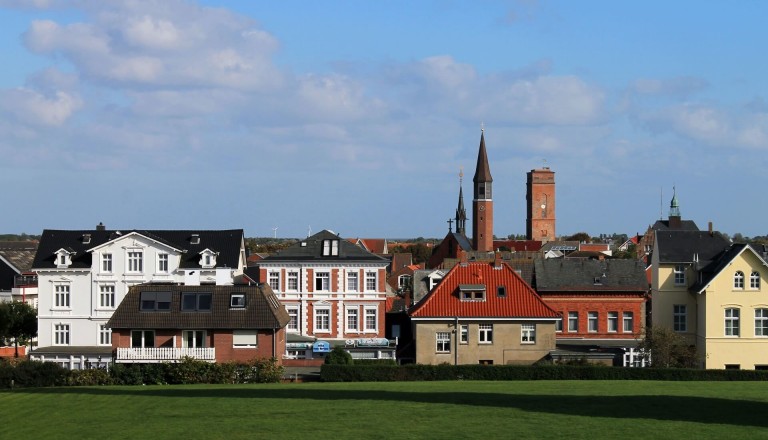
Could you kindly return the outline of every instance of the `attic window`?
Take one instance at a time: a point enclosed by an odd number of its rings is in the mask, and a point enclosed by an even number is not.
[[[141,292],[140,301],[140,310],[145,311],[170,311],[171,296],[171,292],[151,292]]]
[[[191,244],[200,244],[200,238],[199,234],[192,234],[191,239]]]
[[[339,240],[337,239],[327,239],[323,240],[323,244],[322,255],[325,256],[338,256]]]
[[[91,234],[84,234],[83,237],[83,244],[89,244],[91,241]]]
[[[460,297],[461,301],[485,301],[485,285],[459,285],[460,293]]]
[[[505,298],[506,296],[506,287],[504,286],[497,286],[497,296],[501,298]]]
[[[245,294],[243,293],[232,293],[230,299],[230,307],[233,308],[244,308],[245,306]]]
[[[601,285],[602,283],[601,277],[594,277],[594,284],[597,285]]]

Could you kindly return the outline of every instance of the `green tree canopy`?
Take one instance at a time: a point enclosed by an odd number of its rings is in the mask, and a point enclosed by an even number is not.
[[[5,340],[12,339],[15,347],[15,357],[18,357],[18,347],[20,343],[24,345],[37,335],[37,311],[27,303],[19,301],[14,301],[9,303],[0,303],[0,337]]]

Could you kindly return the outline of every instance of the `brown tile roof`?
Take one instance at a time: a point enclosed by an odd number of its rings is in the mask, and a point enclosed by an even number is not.
[[[269,286],[264,284],[256,286],[236,285],[215,286],[211,285],[193,286],[158,284],[144,284],[131,287],[128,293],[106,325],[114,329],[126,328],[155,329],[271,329],[284,327],[290,321],[287,312]],[[190,312],[181,310],[181,297],[183,292],[212,292],[211,312]],[[157,292],[171,292],[171,305],[169,311],[140,311],[141,292]],[[243,308],[230,308],[230,293],[245,293],[247,305]]]
[[[547,306],[536,293],[508,264],[502,263],[497,267],[492,263],[469,262],[456,265],[443,279],[438,286],[416,305],[411,310],[409,314],[413,318],[444,317],[501,318],[556,318],[560,315]],[[460,285],[485,286],[485,301],[462,301],[459,295]],[[499,286],[504,286],[506,293],[503,298],[497,294]]]

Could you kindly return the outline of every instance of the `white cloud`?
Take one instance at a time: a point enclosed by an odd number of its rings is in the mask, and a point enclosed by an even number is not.
[[[70,118],[74,112],[82,106],[82,100],[77,96],[61,90],[48,97],[36,91],[24,88],[18,88],[4,91],[0,94],[2,98],[2,112],[12,115],[18,120],[31,125],[60,126]]]
[[[177,48],[180,40],[180,32],[171,21],[164,19],[157,19],[146,15],[139,18],[132,18],[128,20],[123,30],[123,34],[127,42],[140,47],[151,49],[161,49],[168,50]]]

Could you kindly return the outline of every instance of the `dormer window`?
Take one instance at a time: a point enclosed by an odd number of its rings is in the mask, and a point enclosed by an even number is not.
[[[91,240],[91,234],[84,234],[82,240],[83,244],[90,244]]]
[[[230,300],[230,307],[233,308],[244,308],[245,306],[245,294],[243,293],[231,293]]]
[[[72,257],[75,253],[63,248],[56,251],[55,256],[55,260],[57,268],[68,268],[72,263]]]
[[[460,285],[459,288],[460,292],[459,292],[461,301],[485,301],[486,297],[485,296],[486,291],[484,285],[476,285]]]
[[[199,263],[202,268],[206,268],[210,269],[215,267],[217,263],[216,260],[218,253],[214,252],[209,249],[205,249],[204,251],[200,252],[201,258]]]
[[[191,238],[190,240],[191,244],[200,244],[200,238],[199,234],[192,234]]]
[[[339,239],[327,239],[323,241],[323,245],[322,256],[338,256],[339,243]]]

